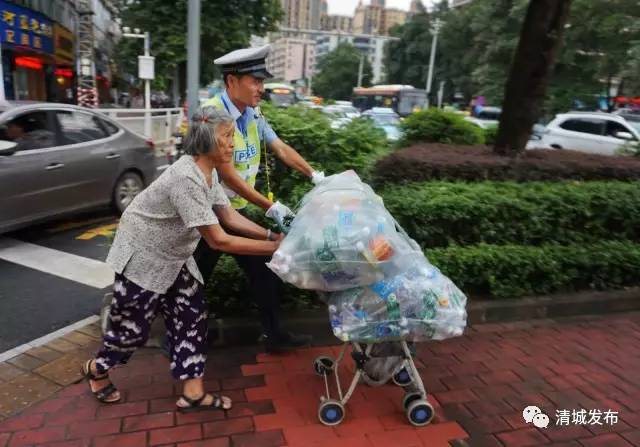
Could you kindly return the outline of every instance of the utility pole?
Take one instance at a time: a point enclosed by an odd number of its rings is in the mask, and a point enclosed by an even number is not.
[[[152,135],[151,112],[151,105],[150,98],[151,94],[150,87],[150,79],[146,78],[145,81],[145,122],[144,126],[145,130],[145,133],[150,139]],[[150,36],[149,32],[144,32],[144,54],[147,59],[150,55]]]
[[[303,79],[306,88],[307,82],[306,72],[307,52],[307,45],[303,38],[302,44],[303,46],[303,54],[301,79]],[[311,93],[307,92],[308,96],[309,95]]]
[[[358,78],[357,87],[361,87],[362,85],[363,74],[364,62],[364,54],[361,54],[360,57],[359,67],[358,74]]]
[[[201,0],[189,0],[188,5],[188,30],[187,53],[187,93],[188,115],[189,120],[197,110],[199,106],[199,98],[200,50],[200,24]]]
[[[145,109],[149,110],[151,108],[150,97],[151,96],[150,89],[150,80],[145,78]],[[149,32],[144,32],[144,56],[149,58],[150,54],[150,36]]]
[[[441,80],[440,85],[438,92],[438,97],[437,95],[438,101],[438,108],[442,108],[443,99],[444,95],[444,90],[445,82]]]
[[[438,37],[440,30],[442,26],[442,21],[437,18],[432,29],[433,38],[432,41],[432,45],[430,55],[430,60],[428,74],[426,84],[426,90],[427,96],[426,103],[426,107],[428,110],[430,103],[430,97],[432,82],[437,46]]]
[[[150,55],[150,33],[148,32],[141,33],[140,28],[134,28],[133,33],[131,33],[131,28],[125,26],[123,29],[123,37],[140,39],[144,39],[144,56],[138,56],[139,66],[138,78],[145,80],[145,98],[144,133],[148,138],[152,138],[151,104],[150,99],[151,94],[150,85],[150,80],[154,79],[155,75],[155,70],[154,59]]]

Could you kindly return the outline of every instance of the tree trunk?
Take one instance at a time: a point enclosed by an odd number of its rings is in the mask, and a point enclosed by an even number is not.
[[[544,100],[552,71],[562,40],[565,24],[568,18],[571,0],[530,0],[525,20],[509,77],[505,87],[505,96],[499,129],[493,151],[501,155],[515,156],[524,150],[532,129]]]

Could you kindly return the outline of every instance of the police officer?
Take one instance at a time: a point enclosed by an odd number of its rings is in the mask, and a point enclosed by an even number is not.
[[[225,90],[204,104],[225,110],[235,119],[234,156],[231,162],[217,169],[233,208],[241,212],[249,202],[265,210],[267,217],[278,220],[292,214],[291,210],[279,202],[273,202],[254,188],[259,168],[263,144],[285,164],[301,173],[316,183],[324,179],[324,174],[314,170],[300,154],[280,139],[265,120],[256,110],[264,92],[264,80],[274,77],[266,70],[266,58],[270,50],[270,45],[261,47],[236,50],[215,60],[215,64],[222,68]],[[263,331],[261,338],[268,352],[276,352],[309,344],[311,336],[293,334],[282,329],[279,322],[279,305],[282,283],[278,277],[265,266],[269,258],[258,256],[236,256],[235,259],[248,278],[250,295],[258,307]],[[194,256],[205,281],[209,279],[222,252],[212,250],[206,243],[200,243]],[[272,240],[280,236],[276,234],[268,234]]]

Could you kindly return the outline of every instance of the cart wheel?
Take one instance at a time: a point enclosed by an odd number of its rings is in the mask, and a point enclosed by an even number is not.
[[[406,392],[403,398],[403,407],[406,411],[407,410],[410,404],[415,401],[420,400],[425,398],[421,392]]]
[[[434,410],[431,404],[424,399],[420,399],[414,401],[410,403],[406,411],[407,417],[412,425],[417,426],[424,426],[430,423],[433,418],[435,414]]]
[[[333,372],[334,362],[332,358],[325,356],[319,356],[314,361],[314,370],[318,376],[330,375]]]
[[[401,370],[394,375],[392,379],[395,384],[402,387],[406,386],[412,383],[413,379],[410,374],[407,370],[406,368],[402,368]]]
[[[328,399],[321,403],[319,407],[318,414],[319,419],[322,424],[329,426],[337,425],[341,423],[344,418],[345,412],[343,405],[339,402],[332,399]]]

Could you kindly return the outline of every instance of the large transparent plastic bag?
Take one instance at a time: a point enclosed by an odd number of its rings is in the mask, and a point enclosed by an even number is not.
[[[440,340],[461,335],[466,325],[466,297],[451,281],[424,258],[401,274],[367,286],[327,294],[331,325],[335,336],[344,341],[374,342],[400,340],[415,341]]]
[[[322,291],[339,291],[372,284],[385,278],[399,274],[424,256],[417,243],[408,237],[385,208],[382,199],[351,170],[328,177],[304,197],[283,241],[268,265],[282,280],[303,289]]]

